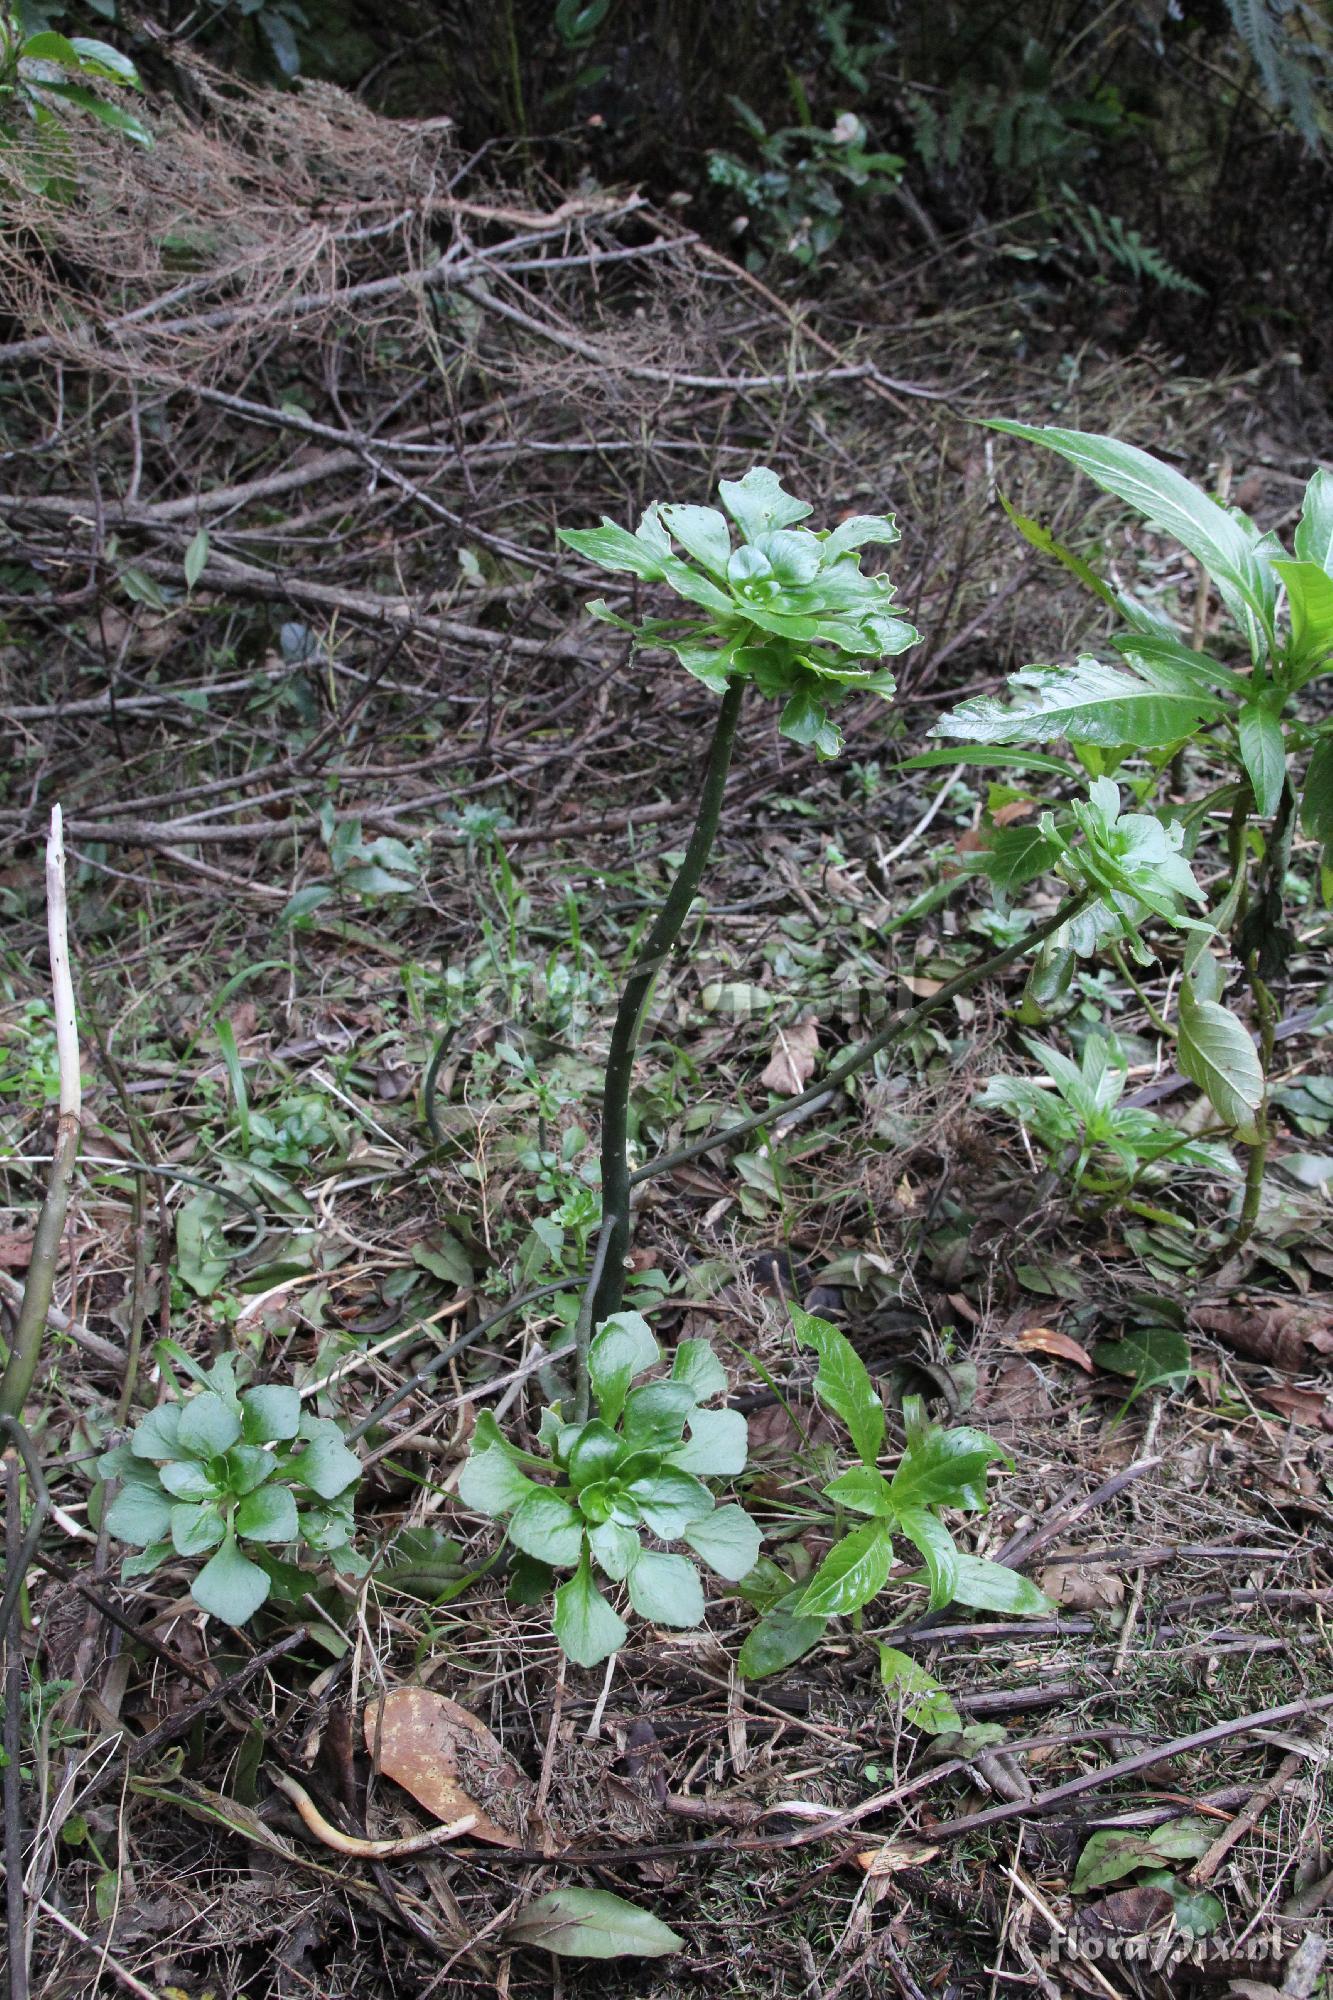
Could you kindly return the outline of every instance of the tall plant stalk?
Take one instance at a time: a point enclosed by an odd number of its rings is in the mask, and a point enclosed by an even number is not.
[[[733,678],[724,692],[710,747],[695,823],[682,864],[659,913],[638,952],[620,999],[612,1031],[603,1088],[601,1154],[603,1214],[612,1219],[602,1271],[593,1294],[591,1319],[594,1326],[618,1310],[623,1296],[630,1239],[630,1173],[628,1157],[629,1100],[634,1060],[643,1014],[658,973],[675,944],[696,893],[715,840],[745,684],[741,678]],[[580,1379],[586,1370],[586,1360],[580,1360]],[[585,1388],[581,1378],[577,1386],[580,1399]]]
[[[36,1225],[24,1295],[0,1389],[0,1415],[19,1419],[38,1366],[53,1290],[69,1195],[80,1137],[81,1097],[80,1059],[68,947],[64,849],[61,808],[53,807],[46,859],[48,928],[59,1073],[59,1120],[47,1190]]]

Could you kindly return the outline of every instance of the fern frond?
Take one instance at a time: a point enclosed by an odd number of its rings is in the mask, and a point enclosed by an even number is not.
[[[1089,254],[1099,260],[1106,258],[1140,280],[1148,280],[1164,289],[1203,295],[1203,288],[1171,264],[1165,256],[1118,216],[1108,216],[1093,204],[1082,199],[1067,185],[1061,184],[1067,218]]]

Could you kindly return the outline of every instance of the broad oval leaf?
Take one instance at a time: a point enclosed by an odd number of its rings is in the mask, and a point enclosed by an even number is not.
[[[673,1627],[688,1628],[701,1624],[705,1614],[705,1604],[698,1572],[685,1556],[640,1550],[628,1573],[628,1590],[631,1603],[638,1614],[649,1621]]]
[[[190,1399],[182,1409],[176,1437],[177,1450],[205,1459],[224,1452],[241,1437],[241,1422],[218,1395],[210,1391],[203,1391]]]
[[[297,1435],[301,1413],[300,1393],[293,1387],[277,1385],[260,1385],[244,1392],[240,1399],[242,1415],[242,1437],[247,1444],[255,1445],[292,1439]]]
[[[729,1505],[717,1509],[684,1529],[682,1539],[716,1574],[729,1581],[738,1582],[752,1570],[759,1557],[762,1539],[759,1527],[739,1505]]]
[[[690,1438],[667,1453],[671,1465],[695,1475],[721,1477],[733,1477],[744,1471],[748,1454],[748,1423],[742,1412],[726,1409],[715,1410],[695,1408],[689,1418]]]
[[[618,1957],[661,1957],[681,1950],[684,1941],[654,1916],[610,1892],[569,1887],[554,1890],[527,1905],[507,1926],[500,1939],[505,1946],[540,1948],[559,1956],[607,1959]]]
[[[584,1525],[581,1516],[565,1498],[547,1488],[534,1487],[513,1512],[508,1523],[509,1538],[515,1547],[556,1568],[572,1567],[580,1562],[583,1547]]]
[[[464,1505],[493,1519],[500,1519],[517,1507],[529,1494],[538,1490],[535,1483],[524,1475],[503,1450],[493,1448],[482,1451],[473,1451],[464,1465],[457,1487],[458,1498]]]
[[[641,1475],[628,1483],[624,1490],[639,1508],[647,1526],[663,1541],[679,1540],[688,1526],[712,1513],[715,1502],[707,1487],[690,1473],[671,1466],[664,1466],[658,1471]]]
[[[1333,737],[1326,737],[1317,743],[1308,763],[1301,797],[1300,818],[1303,831],[1323,844],[1326,854],[1333,853]],[[136,1441],[132,1448],[138,1450],[136,1432]]]
[[[171,1510],[171,1537],[176,1553],[184,1557],[199,1556],[214,1548],[222,1541],[227,1526],[216,1506],[181,1504]]]
[[[824,1634],[829,1620],[818,1616],[802,1616],[792,1607],[801,1593],[793,1591],[787,1599],[765,1612],[742,1644],[737,1663],[739,1673],[745,1679],[761,1679],[783,1670],[808,1654]]]
[[[295,1541],[298,1531],[297,1511],[294,1496],[287,1487],[271,1483],[258,1487],[243,1498],[237,1507],[234,1519],[235,1532],[242,1538],[269,1544],[281,1544]]]
[[[119,1540],[135,1547],[145,1548],[168,1536],[174,1508],[166,1495],[159,1490],[137,1483],[124,1485],[104,1516],[107,1532]]]
[[[1333,652],[1333,578],[1322,565],[1311,562],[1276,561],[1273,566],[1283,580],[1287,590],[1292,630],[1290,660],[1293,665],[1305,667],[1323,660]]]
[[[695,1410],[695,1394],[688,1384],[674,1381],[650,1383],[631,1390],[625,1401],[622,1428],[624,1443],[623,1456],[649,1451],[665,1451],[679,1445],[686,1420]]]
[[[680,1342],[675,1351],[671,1380],[686,1382],[692,1389],[698,1402],[702,1403],[725,1392],[728,1386],[726,1372],[709,1342],[703,1339],[688,1339]]]
[[[1322,469],[1315,472],[1308,484],[1304,496],[1301,516],[1294,535],[1295,554],[1300,561],[1314,563],[1333,577],[1333,472]]]

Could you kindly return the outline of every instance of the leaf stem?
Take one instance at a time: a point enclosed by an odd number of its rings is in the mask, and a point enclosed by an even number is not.
[[[957,975],[934,993],[894,1016],[878,1034],[835,1064],[819,1082],[785,1102],[778,1113],[767,1109],[651,1161],[628,1178],[630,1188],[748,1135],[753,1131],[831,1094],[838,1086],[931,1015],[1014,962],[1073,919],[1093,900],[1092,892],[1084,890],[1064,901],[1056,911],[1015,943]]]
[[[630,1241],[630,1177],[627,1148],[630,1085],[641,1021],[657,975],[677,939],[701,879],[715,838],[746,681],[733,678],[724,693],[711,743],[695,822],[683,861],[663,905],[635,959],[618,1005],[609,1048],[603,1090],[601,1158],[603,1214],[613,1219],[603,1269],[593,1297],[590,1324],[599,1323],[619,1309],[625,1284],[625,1261]]]

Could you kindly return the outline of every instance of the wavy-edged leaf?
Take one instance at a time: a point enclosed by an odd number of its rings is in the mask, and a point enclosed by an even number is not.
[[[785,492],[777,475],[767,467],[759,466],[749,470],[739,482],[720,480],[718,491],[723,504],[748,543],[773,530],[788,527],[809,516],[813,510],[810,505]]]
[[[267,1572],[240,1553],[234,1535],[228,1534],[217,1552],[193,1581],[191,1595],[201,1608],[225,1622],[237,1626],[244,1625],[269,1596],[271,1580]]]
[[[1257,1141],[1256,1116],[1264,1100],[1264,1076],[1257,1047],[1239,1019],[1216,1000],[1198,997],[1194,979],[1186,977],[1180,990],[1177,1059],[1183,1072],[1202,1090],[1224,1124],[1248,1144]]]
[[[819,1364],[813,1387],[819,1400],[845,1423],[862,1463],[874,1467],[882,1444],[885,1427],[885,1412],[864,1364],[844,1335],[836,1328],[793,1303],[789,1305],[791,1321],[799,1343],[815,1350]]]
[[[1105,435],[991,419],[989,427],[1054,450],[1101,487],[1125,502],[1152,524],[1168,532],[1202,563],[1234,614],[1251,633],[1253,644],[1272,623],[1274,582],[1254,529],[1206,495],[1174,468],[1137,447]]]
[[[1295,530],[1294,543],[1295,554],[1300,561],[1314,563],[1333,576],[1333,472],[1319,468],[1314,474],[1306,487],[1300,520]]]
[[[1070,667],[1029,667],[1008,678],[1019,700],[1011,706],[992,696],[973,697],[934,724],[930,733],[995,744],[1017,739],[1046,741],[1061,737],[1106,748],[1146,749],[1170,745],[1193,733],[1202,721],[1225,714],[1225,702],[1201,689],[1163,684],[1165,677],[1158,667],[1131,671],[1128,666],[1108,666],[1090,655],[1081,655]]]
[[[748,1454],[748,1424],[743,1412],[727,1409],[696,1409],[689,1418],[689,1437],[681,1444],[673,1447],[663,1455],[669,1464],[698,1477],[734,1477],[745,1470]]]
[[[547,1488],[534,1487],[516,1507],[507,1524],[510,1542],[525,1553],[555,1568],[573,1567],[580,1562],[583,1549],[584,1525],[581,1515],[565,1498]]]
[[[1251,702],[1242,707],[1237,720],[1238,738],[1242,762],[1252,785],[1257,811],[1262,818],[1269,818],[1276,812],[1282,796],[1286,776],[1285,743],[1281,722],[1271,708],[1259,702]],[[1329,590],[1333,595],[1333,581],[1329,581]]]

